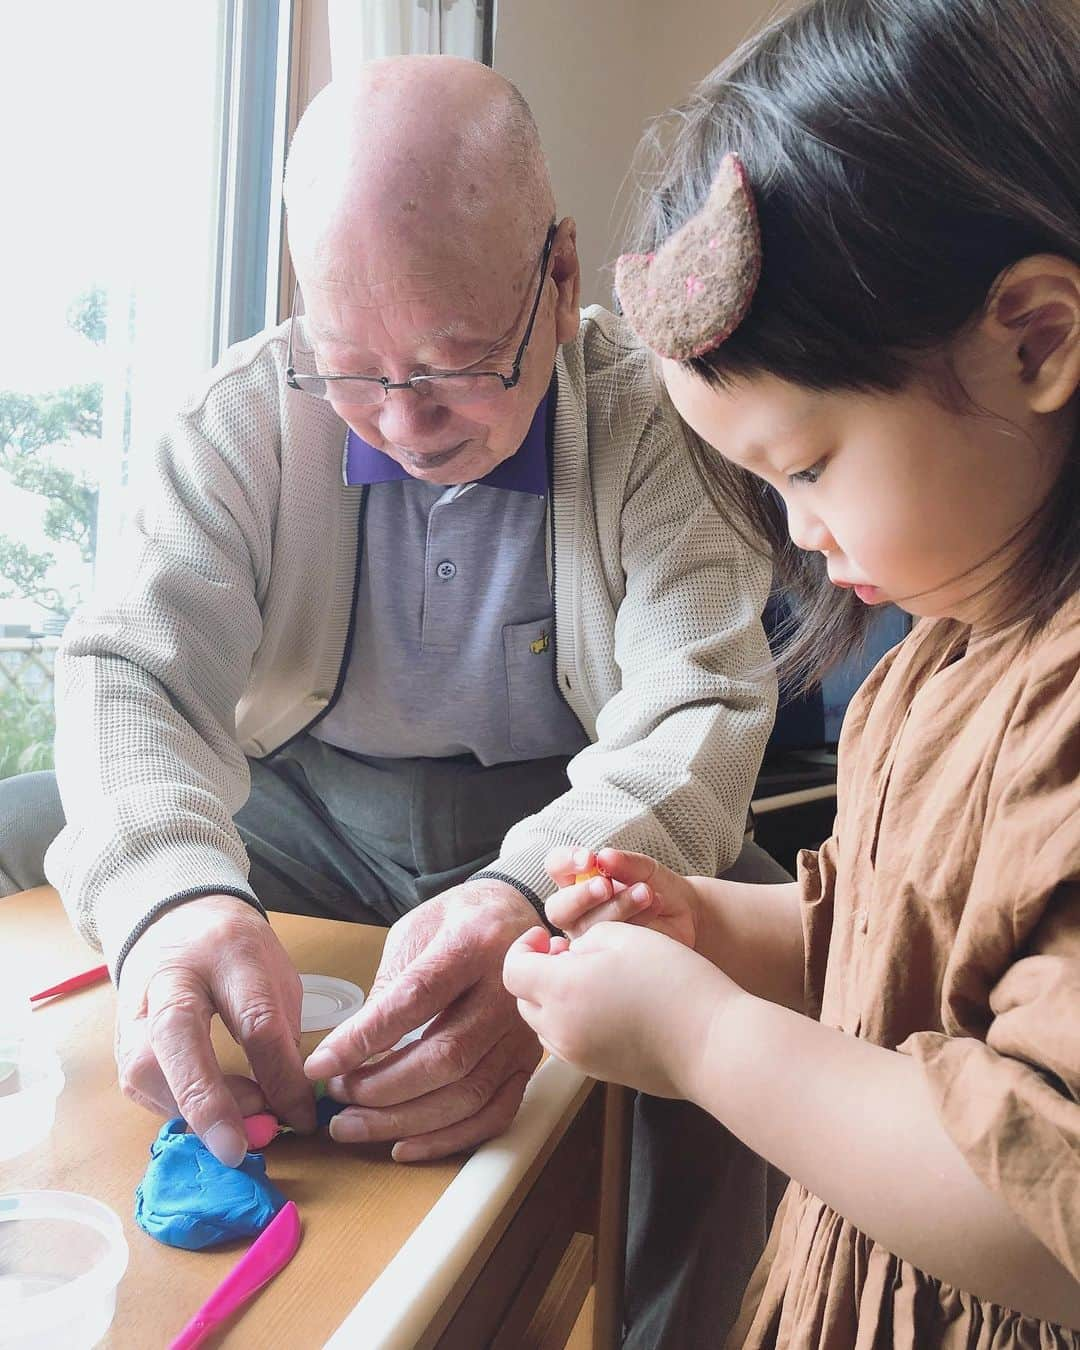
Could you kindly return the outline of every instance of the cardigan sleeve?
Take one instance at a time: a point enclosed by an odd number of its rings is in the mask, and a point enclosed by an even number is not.
[[[678,872],[717,876],[735,861],[744,838],[749,802],[775,712],[776,690],[761,614],[771,581],[771,562],[765,554],[748,546],[713,508],[692,465],[685,428],[661,390],[645,419],[623,483],[616,524],[622,585],[611,631],[619,684],[596,714],[596,738],[569,764],[570,789],[543,810],[512,827],[492,868],[541,898],[554,890],[543,866],[548,850],[558,845],[611,846],[648,853]],[[600,410],[635,378],[627,372],[589,388],[589,458],[604,453],[600,441],[608,424]],[[579,629],[596,634],[608,617],[588,612],[583,596],[604,589],[591,578],[573,579]],[[590,477],[576,518],[586,533],[611,505],[590,495],[596,481]],[[649,385],[638,371],[634,396],[641,399]]]
[[[236,707],[263,632],[258,593],[268,570],[277,469],[274,396],[244,402],[216,397],[213,385],[208,396],[182,413],[159,443],[137,507],[126,530],[123,574],[112,578],[67,625],[56,664],[57,775],[67,824],[47,854],[46,869],[83,937],[104,951],[116,975],[135,936],[166,906],[201,894],[229,892],[261,909],[247,881],[248,859],[232,818],[249,793],[249,767],[235,736]]]

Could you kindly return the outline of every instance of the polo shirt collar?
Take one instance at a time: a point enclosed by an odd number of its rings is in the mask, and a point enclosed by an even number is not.
[[[545,497],[548,489],[547,422],[549,393],[540,402],[528,431],[519,449],[477,482],[483,485]],[[347,433],[343,469],[344,482],[348,485],[364,485],[408,479],[412,476],[394,460],[365,441],[350,428]]]

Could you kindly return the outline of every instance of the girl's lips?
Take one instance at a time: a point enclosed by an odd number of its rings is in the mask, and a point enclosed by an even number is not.
[[[879,603],[883,598],[880,589],[872,585],[847,581],[842,579],[830,578],[833,585],[843,589],[852,589],[862,602],[869,605]]]

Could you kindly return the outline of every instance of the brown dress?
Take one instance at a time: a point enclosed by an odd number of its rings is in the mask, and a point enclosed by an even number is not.
[[[1017,629],[970,641],[970,630],[951,622],[924,622],[877,667],[851,705],[841,738],[837,822],[833,836],[818,853],[801,854],[808,1009],[825,1024],[911,1056],[920,1064],[949,1135],[977,1174],[1072,1275],[1080,1280],[1080,599],[1073,597],[1049,628],[1026,646]],[[990,1350],[1080,1345],[1080,1334],[973,1296],[932,1277],[886,1251],[793,1182],[729,1346],[870,1350],[885,1347]]]

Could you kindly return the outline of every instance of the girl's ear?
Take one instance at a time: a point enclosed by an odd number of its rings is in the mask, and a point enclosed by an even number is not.
[[[1065,257],[1045,254],[1026,257],[1001,273],[992,287],[982,327],[987,336],[1011,349],[1011,366],[1023,388],[1023,396],[1032,413],[1051,413],[1065,407],[1080,386],[1080,266]]]

